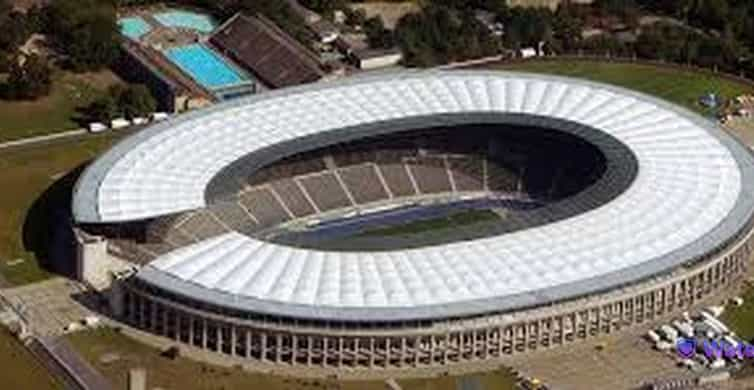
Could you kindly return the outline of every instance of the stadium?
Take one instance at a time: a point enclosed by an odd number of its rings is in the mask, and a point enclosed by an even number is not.
[[[520,73],[475,71],[420,71],[376,75],[306,85],[233,100],[156,124],[122,141],[88,167],[75,187],[72,205],[79,245],[78,276],[92,285],[109,287],[112,313],[123,322],[181,343],[255,363],[334,370],[411,369],[491,360],[536,349],[551,348],[633,326],[688,307],[738,281],[748,267],[754,206],[754,161],[750,151],[705,118],[661,100],[621,88],[573,79]]]

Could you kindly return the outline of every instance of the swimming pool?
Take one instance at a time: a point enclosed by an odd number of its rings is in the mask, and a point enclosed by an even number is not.
[[[181,10],[174,10],[165,12],[155,13],[153,16],[158,22],[167,27],[192,29],[204,33],[209,33],[213,31],[217,25],[211,16],[200,14],[194,12]]]
[[[127,37],[134,40],[138,40],[142,36],[150,32],[151,31],[151,27],[143,18],[135,16],[136,17],[127,17],[119,19],[118,23],[121,33]]]
[[[215,52],[211,49],[201,44],[192,44],[188,45],[172,48],[165,51],[165,55],[182,70],[188,74],[196,81],[206,88],[213,90],[242,84],[250,80],[243,74],[234,68]]]

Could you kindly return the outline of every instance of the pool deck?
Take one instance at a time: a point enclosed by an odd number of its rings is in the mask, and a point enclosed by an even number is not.
[[[140,56],[144,58],[162,73],[166,77],[174,82],[181,88],[193,95],[198,96],[211,101],[216,99],[213,93],[203,87],[181,71],[179,68],[160,52],[150,47],[133,43],[128,43],[129,48]]]
[[[119,15],[119,19],[129,17],[140,17],[151,27],[151,31],[134,40],[140,44],[150,46],[158,50],[162,50],[177,46],[181,46],[200,42],[210,34],[186,28],[180,28],[167,26],[159,22],[154,16],[156,13],[169,12],[177,9],[163,6],[149,7],[134,9]]]
[[[204,33],[189,28],[173,27],[162,24],[154,15],[160,13],[175,11],[181,11],[194,12],[198,14],[206,14],[199,10],[188,7],[177,8],[164,5],[157,5],[132,8],[118,15],[119,19],[131,17],[138,17],[145,21],[151,30],[137,38],[127,40],[126,44],[144,58],[164,76],[172,80],[183,89],[194,95],[213,101],[220,99],[225,95],[243,94],[258,89],[254,86],[259,82],[254,77],[211,46],[206,44],[207,39],[212,33]],[[234,72],[238,74],[243,78],[241,82],[225,86],[204,86],[192,74],[170,59],[166,53],[168,49],[202,43],[209,49]]]

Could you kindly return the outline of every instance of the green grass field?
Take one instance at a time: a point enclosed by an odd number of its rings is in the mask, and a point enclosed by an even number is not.
[[[355,237],[386,237],[408,235],[419,234],[432,231],[437,231],[471,225],[481,222],[497,220],[501,217],[489,210],[461,210],[443,217],[437,218],[419,220],[400,225],[385,227],[380,227],[368,230],[356,235]]]
[[[32,101],[24,101],[18,102],[0,100],[0,142],[22,138],[64,131],[81,127],[75,120],[78,114],[77,110],[87,105],[106,90],[109,86],[120,81],[115,75],[108,71],[85,74],[73,74],[68,72],[58,71],[55,73],[52,91],[49,96]]]
[[[725,98],[731,98],[744,93],[754,93],[754,89],[746,85],[709,74],[702,74],[695,72],[641,64],[607,63],[569,60],[571,61],[532,61],[504,64],[493,64],[485,67],[490,69],[519,71],[541,73],[580,78],[617,85],[660,97],[671,102],[684,106],[700,113],[705,113],[705,109],[697,102],[704,93],[715,92]]]
[[[37,146],[11,151],[0,151],[0,216],[0,274],[9,283],[15,285],[23,284],[43,279],[49,276],[39,263],[47,260],[47,245],[54,213],[58,210],[68,207],[72,185],[75,178],[70,172],[106,149],[112,142],[113,136],[97,136],[75,141],[59,141],[49,145]]]
[[[754,340],[754,286],[750,286],[743,295],[744,303],[741,307],[736,307],[732,305],[728,305],[726,310],[722,316],[723,322],[727,325],[740,337],[745,340],[750,341]]]
[[[238,368],[223,368],[209,365],[180,357],[173,361],[160,355],[160,351],[140,343],[124,335],[109,329],[98,330],[77,333],[67,336],[73,345],[89,362],[112,382],[116,389],[127,389],[127,374],[131,368],[147,368],[148,388],[157,388],[191,390],[238,389],[291,390],[298,389],[383,390],[387,387],[380,381],[360,381],[335,383],[325,380],[311,380],[296,379],[264,374],[256,374],[243,371]],[[473,388],[481,390],[512,390],[515,379],[509,371],[500,371],[468,376],[464,379],[477,382],[482,386]],[[399,381],[404,390],[456,390],[459,377],[444,377],[436,379],[422,379]],[[116,362],[104,363],[101,357],[106,354],[116,354],[119,358]]]
[[[3,328],[0,328],[0,368],[0,389],[15,390],[15,389],[34,390],[46,390],[61,389],[62,385],[56,381],[34,357],[26,350],[24,346],[7,331]]]

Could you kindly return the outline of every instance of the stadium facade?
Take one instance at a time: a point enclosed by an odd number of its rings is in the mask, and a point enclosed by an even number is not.
[[[610,333],[689,306],[728,287],[744,274],[751,250],[754,203],[754,159],[749,151],[707,119],[658,99],[624,89],[572,79],[518,73],[428,71],[375,76],[298,87],[240,99],[195,112],[149,128],[121,142],[87,168],[74,190],[73,207],[79,240],[79,276],[91,284],[110,288],[113,313],[126,323],[186,344],[254,362],[338,370],[381,367],[394,369],[432,367],[497,358]],[[362,217],[403,206],[458,202],[471,199],[493,200],[527,207],[504,209],[505,222],[480,235],[470,234],[430,245],[331,250],[275,241],[273,232],[306,230],[334,218]]]

